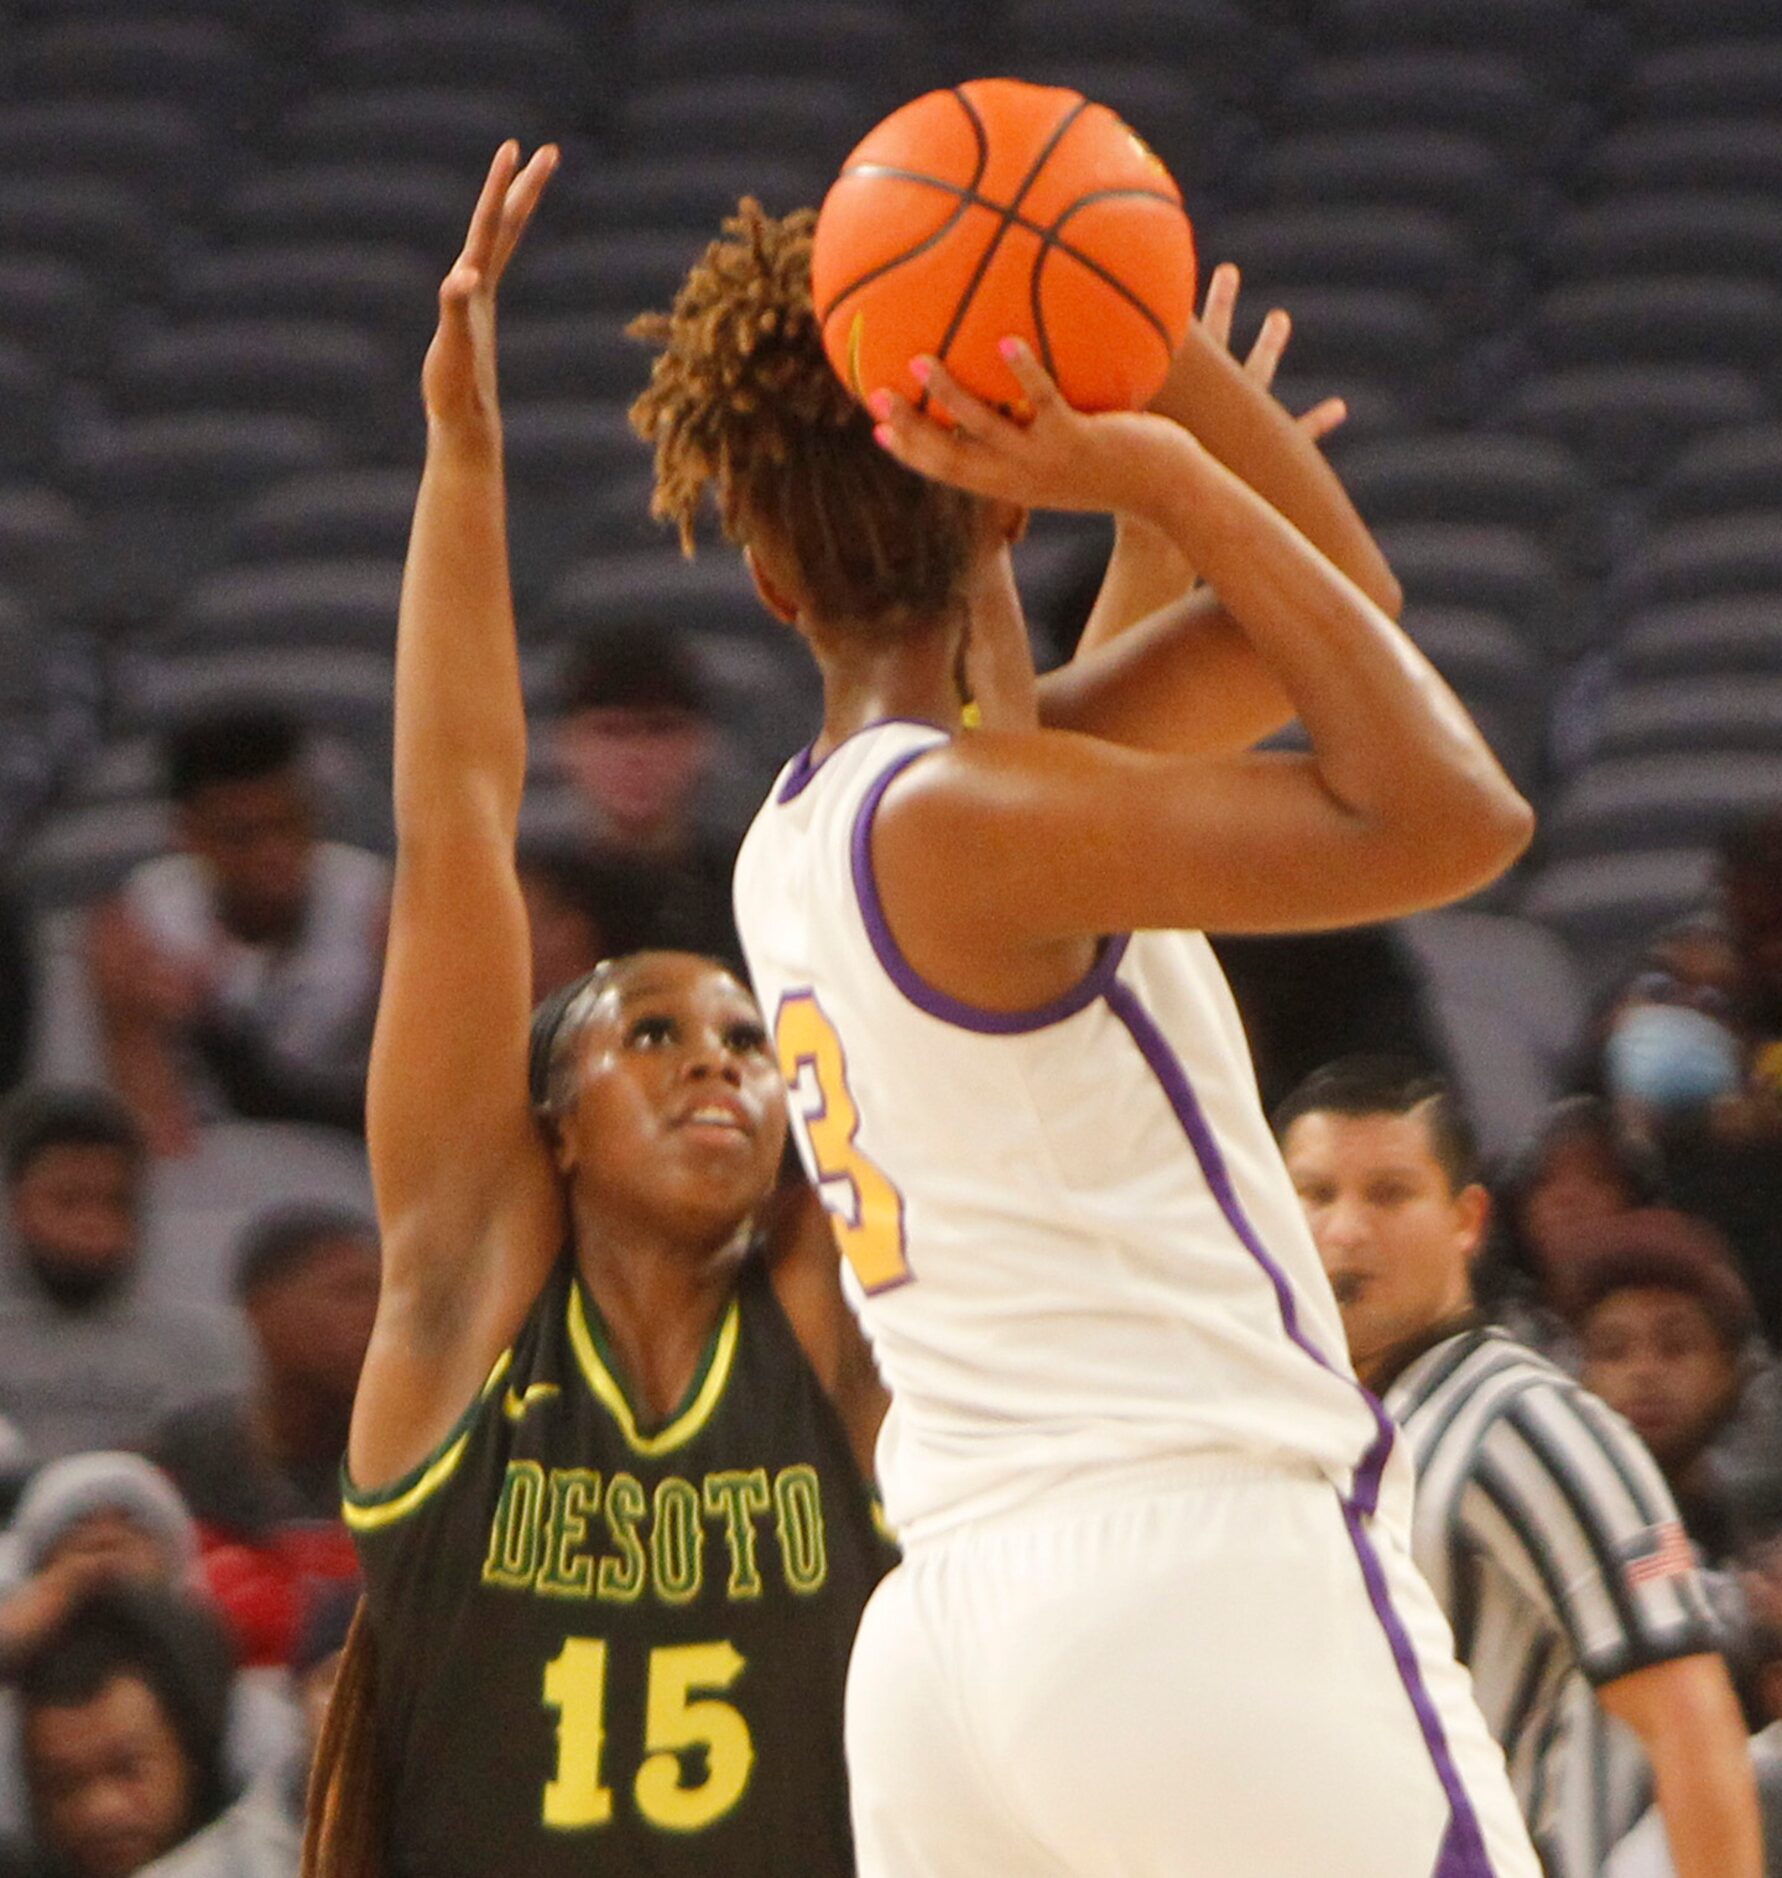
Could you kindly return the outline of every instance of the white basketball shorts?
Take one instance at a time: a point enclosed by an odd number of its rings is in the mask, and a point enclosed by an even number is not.
[[[847,1686],[846,1741],[860,1878],[995,1878],[1080,1874],[1103,1878],[1540,1878],[1497,1746],[1485,1730],[1440,1609],[1389,1520],[1361,1518],[1326,1480],[1216,1457],[1120,1477],[922,1542],[878,1588],[862,1620]]]

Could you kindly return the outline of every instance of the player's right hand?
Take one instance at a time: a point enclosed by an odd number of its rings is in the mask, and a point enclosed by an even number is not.
[[[494,311],[499,281],[560,158],[556,145],[542,145],[522,169],[518,142],[508,141],[497,151],[474,210],[463,248],[439,290],[439,324],[424,361],[422,376],[423,397],[430,425],[459,435],[492,435],[498,414]]]
[[[908,468],[975,493],[1028,507],[1099,512],[1146,513],[1155,494],[1154,480],[1169,452],[1194,447],[1185,431],[1164,419],[1140,413],[1085,414],[1072,408],[1022,340],[1005,339],[1002,353],[1023,391],[1029,414],[1020,420],[995,409],[965,390],[937,359],[922,357],[912,362],[911,371],[934,404],[955,421],[951,428],[887,388],[868,399],[877,441]]]

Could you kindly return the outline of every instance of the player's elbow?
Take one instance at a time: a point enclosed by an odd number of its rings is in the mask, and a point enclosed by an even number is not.
[[[1429,906],[1445,904],[1483,889],[1504,874],[1525,851],[1533,835],[1535,820],[1531,806],[1499,771],[1495,776],[1460,779],[1442,802],[1424,802],[1423,812],[1407,815],[1395,831],[1396,841],[1409,867],[1420,877],[1420,898]]]

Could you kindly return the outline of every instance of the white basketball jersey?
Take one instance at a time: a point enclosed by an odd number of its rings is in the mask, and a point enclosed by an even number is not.
[[[872,820],[887,784],[945,735],[930,725],[896,721],[869,727],[814,764],[804,755],[786,768],[744,841],[735,875],[738,929],[789,1086],[800,1152],[832,1215],[848,1268],[845,1278],[894,1399],[877,1456],[887,1512],[907,1541],[1003,1508],[1082,1476],[1193,1452],[1232,1452],[1323,1471],[1364,1512],[1373,1512],[1392,1449],[1391,1425],[1353,1379],[1333,1298],[1264,1115],[1236,1008],[1204,937],[1191,933],[1140,933],[1107,939],[1088,978],[1049,1007],[1012,1015],[967,1007],[926,985],[900,955],[880,907],[871,856]]]

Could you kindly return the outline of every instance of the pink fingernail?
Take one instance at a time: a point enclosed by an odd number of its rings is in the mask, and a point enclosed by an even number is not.
[[[1021,340],[1012,336],[1008,336],[999,341],[998,348],[999,352],[1004,359],[1012,362],[1019,358],[1022,350]]]
[[[872,393],[867,400],[867,407],[874,418],[882,421],[890,418],[892,407],[892,395],[888,389],[881,388]]]
[[[931,378],[934,363],[926,357],[918,356],[910,361],[908,368],[911,376],[918,385],[926,386]]]
[[[881,423],[874,428],[873,435],[875,442],[884,448],[890,449],[894,439],[894,433],[888,424]]]

